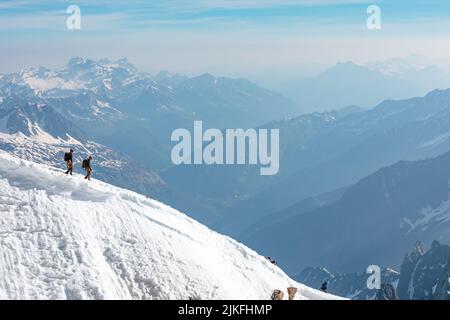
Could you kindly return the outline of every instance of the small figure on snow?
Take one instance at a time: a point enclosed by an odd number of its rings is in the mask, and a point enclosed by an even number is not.
[[[324,281],[320,287],[320,291],[327,293],[328,287],[328,281],[325,281],[325,283]]]
[[[69,174],[69,172],[71,176],[73,173],[73,149],[70,149],[70,151],[65,153],[64,156],[64,161],[66,162],[67,170],[65,173],[65,174]]]
[[[90,158],[83,160],[82,164],[82,168],[85,169],[86,173],[86,175],[84,179],[86,179],[90,181],[90,179],[92,172],[91,164],[90,163],[93,158],[94,157],[90,156],[88,157]]]

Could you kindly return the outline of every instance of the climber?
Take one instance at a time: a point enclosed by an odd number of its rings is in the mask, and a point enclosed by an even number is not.
[[[325,281],[325,283],[324,281],[320,287],[320,291],[327,293],[328,283],[328,281]]]
[[[70,149],[70,151],[65,153],[64,156],[64,161],[66,162],[67,170],[65,173],[65,174],[69,174],[69,172],[71,176],[73,173],[73,149]]]
[[[83,160],[82,164],[82,168],[85,169],[86,173],[86,175],[84,179],[90,180],[91,175],[92,171],[92,169],[90,163],[93,158],[94,157],[90,156],[88,157],[90,158]]]

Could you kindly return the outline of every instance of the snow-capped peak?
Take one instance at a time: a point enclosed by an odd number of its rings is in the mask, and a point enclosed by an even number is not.
[[[114,87],[119,89],[136,81],[141,77],[137,70],[127,59],[123,58],[116,61],[111,61],[107,59],[95,60],[78,57],[74,57],[62,68],[52,70],[42,67],[20,69],[20,72],[7,75],[7,80],[13,84],[17,84],[28,87],[33,90],[36,95],[45,96],[51,91],[54,95],[55,91],[66,90],[71,90],[75,91],[80,90],[91,89],[95,92],[101,92],[102,90],[111,91]]]
[[[69,67],[73,67],[83,65],[88,63],[90,64],[94,64],[96,63],[92,60],[76,56],[72,58],[71,58],[68,63],[67,66]]]

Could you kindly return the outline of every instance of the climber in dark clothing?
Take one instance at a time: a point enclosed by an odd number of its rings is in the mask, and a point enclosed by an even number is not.
[[[70,151],[65,153],[64,155],[64,159],[66,163],[67,169],[68,170],[64,173],[66,174],[69,174],[69,172],[71,176],[73,173],[73,149],[70,149]]]
[[[89,156],[89,158],[84,160],[83,160],[82,164],[82,168],[84,168],[86,172],[86,175],[84,179],[90,180],[91,175],[92,171],[92,169],[90,163],[93,158],[91,157],[93,156]]]
[[[326,280],[325,282],[323,282],[320,288],[320,291],[327,293],[328,283]]]

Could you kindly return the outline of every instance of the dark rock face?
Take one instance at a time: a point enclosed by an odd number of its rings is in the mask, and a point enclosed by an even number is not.
[[[385,284],[382,284],[380,290],[378,290],[376,295],[375,300],[398,300],[396,293],[395,287],[391,284],[387,283],[383,283]]]
[[[411,252],[406,254],[403,260],[401,268],[401,274],[402,276],[399,282],[398,288],[400,299],[406,299],[409,297],[405,294],[408,291],[409,281],[408,281],[411,277],[414,271],[416,265],[421,256],[424,255],[423,244],[417,241],[415,248]]]
[[[381,288],[378,290],[370,290],[367,286],[367,282],[369,275],[365,273],[351,273],[334,275],[325,268],[315,268],[309,267],[304,269],[295,279],[305,284],[314,288],[318,288],[323,281],[328,281],[328,288],[330,293],[357,300],[450,300],[450,246],[441,244],[435,240],[428,251],[422,242],[417,241],[413,250],[405,255],[401,267],[400,273],[394,271],[390,269],[383,269],[381,273]]]
[[[444,274],[444,277],[440,280],[438,282],[436,286],[435,292],[433,296],[434,301],[435,300],[450,300],[450,274],[446,279]]]
[[[400,299],[411,300],[450,300],[449,284],[450,270],[450,247],[446,245],[442,245],[437,241],[433,241],[431,248],[427,251],[423,251],[423,246],[418,246],[410,253],[405,256],[401,269],[401,275],[398,287],[398,294]]]

